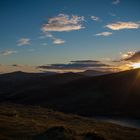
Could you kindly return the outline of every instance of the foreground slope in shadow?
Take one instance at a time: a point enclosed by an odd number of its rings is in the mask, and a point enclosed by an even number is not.
[[[57,112],[47,109],[41,107],[33,106],[27,106],[12,104],[0,104],[0,139],[9,140],[16,140],[14,139],[21,140],[54,140],[119,140],[133,140],[131,139],[139,140],[140,136],[140,130],[138,129],[124,127],[117,125],[109,123],[97,121],[93,119],[86,118],[75,115],[67,115],[63,113]]]

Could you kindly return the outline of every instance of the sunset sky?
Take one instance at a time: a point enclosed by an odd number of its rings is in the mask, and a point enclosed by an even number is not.
[[[31,66],[38,66],[43,69],[47,70],[51,69],[58,70],[74,70],[97,69],[103,70],[117,68],[124,69],[136,63],[139,67],[140,59],[140,1],[138,0],[0,0],[0,68],[0,72],[6,69],[19,69],[26,65]]]

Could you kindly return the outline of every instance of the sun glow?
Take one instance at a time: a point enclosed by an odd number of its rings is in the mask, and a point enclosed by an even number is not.
[[[139,63],[135,63],[131,65],[134,69],[136,68],[140,68],[140,61]]]

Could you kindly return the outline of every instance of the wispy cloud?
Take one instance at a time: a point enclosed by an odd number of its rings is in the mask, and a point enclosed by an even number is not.
[[[68,31],[79,30],[85,27],[82,26],[82,21],[84,21],[84,17],[83,16],[79,16],[75,15],[70,16],[66,14],[59,14],[58,16],[54,17],[48,19],[48,23],[44,24],[42,28],[42,31],[45,32],[50,32],[54,31],[59,32]]]
[[[112,32],[103,32],[95,34],[95,36],[108,36],[112,35]]]
[[[17,53],[17,51],[9,50],[3,50],[5,51],[1,51],[0,54],[5,56]]]
[[[99,17],[95,16],[91,16],[91,19],[95,21],[99,21],[101,19]]]
[[[136,29],[140,28],[140,23],[138,22],[117,22],[115,23],[108,24],[104,27],[106,27],[112,30],[116,30],[129,29]]]
[[[66,41],[62,39],[54,37],[55,36],[50,33],[45,33],[44,38],[48,38],[52,39],[52,43],[56,45],[60,45],[65,43]]]
[[[116,5],[120,3],[120,0],[113,0],[112,3],[114,5]]]
[[[64,44],[66,42],[64,40],[56,38],[53,39],[53,44],[60,45],[60,44]]]
[[[30,45],[30,39],[28,38],[22,38],[18,40],[17,43],[18,46]]]

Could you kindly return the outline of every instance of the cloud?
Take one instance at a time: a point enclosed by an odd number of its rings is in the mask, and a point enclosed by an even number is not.
[[[5,56],[17,53],[17,51],[7,50],[3,50],[5,51],[1,51],[0,54]]]
[[[130,51],[126,53],[124,53],[120,52],[121,55],[121,59],[124,60],[129,58],[133,56],[135,53],[134,51]]]
[[[137,65],[134,64],[139,64],[140,62],[140,51],[128,51],[130,52],[122,53],[121,51],[120,55],[121,53],[121,57],[122,58],[118,59],[111,61],[114,62],[118,65],[115,66],[118,67],[119,72],[120,71],[129,70],[135,68],[137,68]]]
[[[62,39],[54,37],[51,33],[47,33],[46,32],[45,37],[52,39],[53,44],[58,45],[64,44],[66,41]]]
[[[10,66],[17,67],[22,67],[26,65],[18,64],[13,64]]]
[[[17,43],[18,46],[30,45],[30,39],[28,38],[22,38],[18,40]]]
[[[51,33],[47,32],[43,34],[44,35],[39,36],[39,40],[40,39],[53,38],[54,37]]]
[[[51,33],[52,32],[66,32],[75,30],[79,30],[85,27],[82,26],[82,22],[84,21],[84,17],[82,16],[78,16],[74,15],[70,16],[66,14],[59,14],[59,15],[48,19],[48,22],[46,24],[45,23],[41,29],[45,35],[40,37],[40,39],[43,39],[47,37],[47,38],[51,38],[53,43],[54,44],[58,45],[66,43],[65,42],[65,40],[58,38],[54,37]]]
[[[74,61],[70,61],[70,62],[75,63],[81,63],[79,64],[83,63],[81,64],[94,63],[100,63],[100,61],[96,60],[78,60]]]
[[[78,61],[70,61],[70,63],[64,64],[57,64],[45,65],[39,66],[39,68],[46,69],[61,70],[84,70],[88,69],[101,68],[110,66],[99,61],[91,60],[80,60]]]
[[[138,62],[140,62],[140,51],[136,51],[138,52],[129,53],[127,57],[121,60],[125,61]]]
[[[112,32],[100,32],[102,33],[98,33],[94,36],[108,36],[112,35]]]
[[[91,16],[91,19],[95,21],[99,21],[100,19],[100,18],[95,16]]]
[[[113,62],[118,62],[121,63],[119,62],[123,63],[122,62],[126,64],[133,63],[140,62],[140,51],[131,51],[124,53],[120,52],[121,56],[122,57],[118,60],[114,60]]]
[[[54,17],[48,19],[48,23],[44,24],[42,28],[42,31],[45,32],[54,32],[52,31],[59,32],[68,31],[79,30],[85,27],[82,26],[82,21],[84,21],[84,17],[82,16],[78,16],[74,15],[70,16],[66,14],[59,14],[58,16]]]
[[[50,33],[46,33],[46,37],[53,38],[55,37]]]
[[[61,39],[56,38],[54,39],[53,40],[53,44],[60,45],[60,44],[64,44],[65,42],[65,41]]]
[[[117,22],[115,23],[108,24],[104,27],[106,27],[112,30],[116,30],[129,29],[136,29],[140,28],[140,23],[136,22]]]
[[[120,2],[120,0],[113,0],[112,4],[115,5],[119,4]]]

